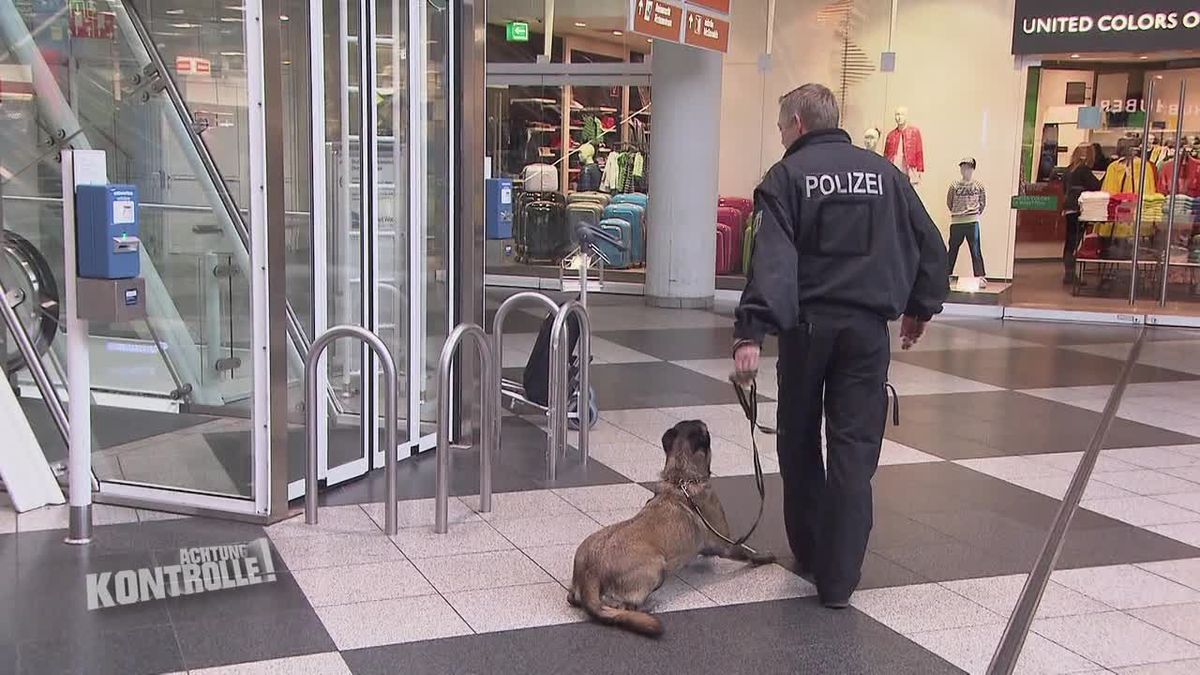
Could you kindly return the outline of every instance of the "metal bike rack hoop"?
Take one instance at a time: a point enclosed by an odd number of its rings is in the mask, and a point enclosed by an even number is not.
[[[323,353],[334,340],[341,338],[354,338],[368,345],[379,359],[385,378],[385,477],[386,483],[385,530],[389,537],[398,533],[397,509],[398,439],[398,382],[395,362],[383,341],[375,334],[362,327],[349,325],[331,327],[313,343],[307,354],[304,371],[307,451],[306,457],[305,510],[307,524],[318,524],[318,426],[317,422],[319,397],[317,367]]]
[[[589,456],[590,392],[591,328],[589,315],[585,306],[579,301],[570,301],[563,304],[556,316],[551,334],[550,397],[550,425],[548,437],[548,479],[555,480],[557,476],[557,455],[566,449],[568,440],[569,362],[568,332],[564,330],[570,316],[575,314],[580,324],[580,372],[579,379],[580,389],[578,409],[579,421],[579,448],[583,465],[586,469]]]
[[[448,533],[448,522],[451,418],[450,373],[454,357],[462,341],[469,337],[475,341],[479,353],[483,395],[480,429],[480,512],[491,511],[492,474],[492,454],[494,446],[494,435],[499,426],[500,384],[491,340],[483,329],[475,323],[459,324],[451,333],[442,349],[438,366],[438,388],[435,517],[435,533],[442,534]]]
[[[505,300],[496,311],[493,321],[492,335],[495,352],[495,361],[494,376],[497,382],[503,384],[502,372],[503,364],[503,344],[505,324],[509,315],[521,304],[539,304],[556,315],[560,307],[547,295],[532,291],[525,291],[513,295]],[[502,447],[500,417],[498,413],[494,418],[495,426],[494,433],[496,453],[498,457]]]

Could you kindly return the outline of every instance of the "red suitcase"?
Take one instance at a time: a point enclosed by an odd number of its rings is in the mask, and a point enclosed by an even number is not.
[[[734,256],[734,248],[733,243],[735,238],[732,230],[729,225],[722,223],[717,223],[716,250],[716,275],[728,275],[734,273],[734,261],[739,259]]]
[[[718,222],[728,226],[735,241],[732,245],[735,258],[740,260],[741,256],[741,242],[746,222],[743,218],[740,211],[731,207],[718,207],[717,212],[717,218]]]
[[[743,223],[747,222],[753,213],[753,200],[739,197],[719,197],[718,207],[727,207],[734,208],[740,211]]]

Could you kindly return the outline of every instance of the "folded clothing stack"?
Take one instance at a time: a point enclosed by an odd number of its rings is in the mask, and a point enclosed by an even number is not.
[[[1182,193],[1175,196],[1173,211],[1177,223],[1181,223],[1194,222],[1200,214],[1200,199]]]
[[[1079,198],[1080,210],[1080,220],[1086,222],[1099,222],[1107,220],[1109,217],[1108,211],[1110,199],[1110,193],[1099,191],[1093,192],[1083,192]]]
[[[1115,222],[1131,222],[1136,218],[1137,204],[1139,198],[1137,194],[1133,193],[1119,193],[1112,195],[1108,208],[1108,219]]]
[[[1161,222],[1166,220],[1165,214],[1166,200],[1166,196],[1159,193],[1155,193],[1145,195],[1143,209],[1143,220],[1153,222]]]

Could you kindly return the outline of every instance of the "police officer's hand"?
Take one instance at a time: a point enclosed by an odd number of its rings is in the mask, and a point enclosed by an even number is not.
[[[747,384],[755,379],[758,370],[761,351],[760,346],[750,342],[741,344],[737,347],[734,354],[735,370],[735,377],[741,384]]]
[[[901,350],[909,350],[918,342],[923,335],[927,324],[927,322],[911,316],[903,316],[901,324]]]

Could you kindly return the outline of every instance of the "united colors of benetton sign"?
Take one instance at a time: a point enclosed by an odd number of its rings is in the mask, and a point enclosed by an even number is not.
[[[1200,44],[1200,3],[1195,0],[1016,0],[1013,45],[1013,54],[1050,54],[1074,52],[1149,52],[1180,49],[1193,49]]]

